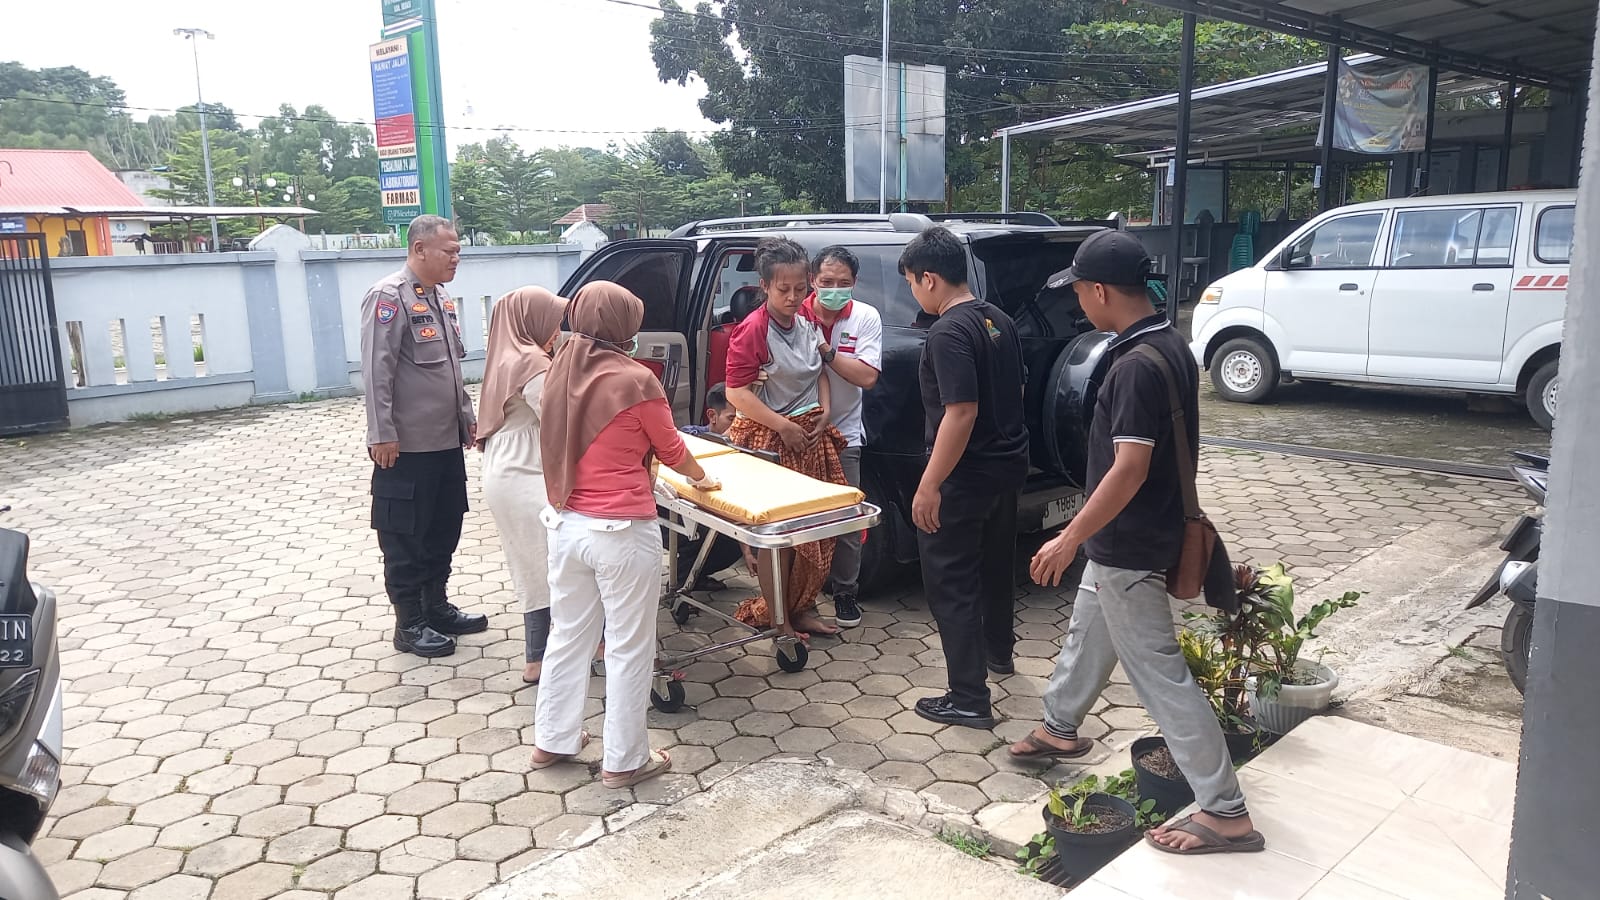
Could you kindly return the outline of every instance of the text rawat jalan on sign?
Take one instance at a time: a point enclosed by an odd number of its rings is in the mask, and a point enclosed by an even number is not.
[[[421,195],[418,166],[416,126],[409,53],[407,39],[400,37],[370,46],[376,145],[380,166],[381,203],[384,222],[389,225],[405,225],[421,213]]]
[[[1428,77],[1426,66],[1410,66],[1385,74],[1359,72],[1340,62],[1334,120],[1334,145],[1337,149],[1370,154],[1391,154],[1423,151],[1426,142]]]

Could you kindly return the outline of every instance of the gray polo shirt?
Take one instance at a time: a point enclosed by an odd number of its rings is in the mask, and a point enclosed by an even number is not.
[[[476,419],[461,376],[460,359],[465,355],[455,303],[440,286],[427,291],[407,267],[377,282],[369,289],[362,302],[361,347],[369,446],[398,441],[400,452],[429,452],[458,448],[467,444]]]

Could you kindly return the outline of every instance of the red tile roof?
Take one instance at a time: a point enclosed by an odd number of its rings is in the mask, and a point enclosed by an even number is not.
[[[147,205],[87,151],[15,149],[0,148],[0,207],[41,206],[88,207],[142,207]]]
[[[552,224],[559,225],[570,225],[585,221],[602,221],[609,218],[612,214],[612,206],[605,204],[584,204],[575,208],[567,214]]]

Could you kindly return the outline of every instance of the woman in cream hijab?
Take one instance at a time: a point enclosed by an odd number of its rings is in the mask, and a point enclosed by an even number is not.
[[[515,595],[524,616],[526,649],[523,682],[539,683],[551,623],[547,565],[547,531],[538,516],[547,503],[540,435],[540,398],[565,313],[566,301],[543,288],[529,286],[516,289],[495,302],[491,316],[477,445],[483,452],[483,491],[501,537]]]

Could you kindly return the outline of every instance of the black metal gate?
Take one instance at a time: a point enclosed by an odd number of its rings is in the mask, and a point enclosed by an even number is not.
[[[44,238],[41,234],[0,234],[0,436],[62,429],[68,426],[68,403],[56,312]]]

